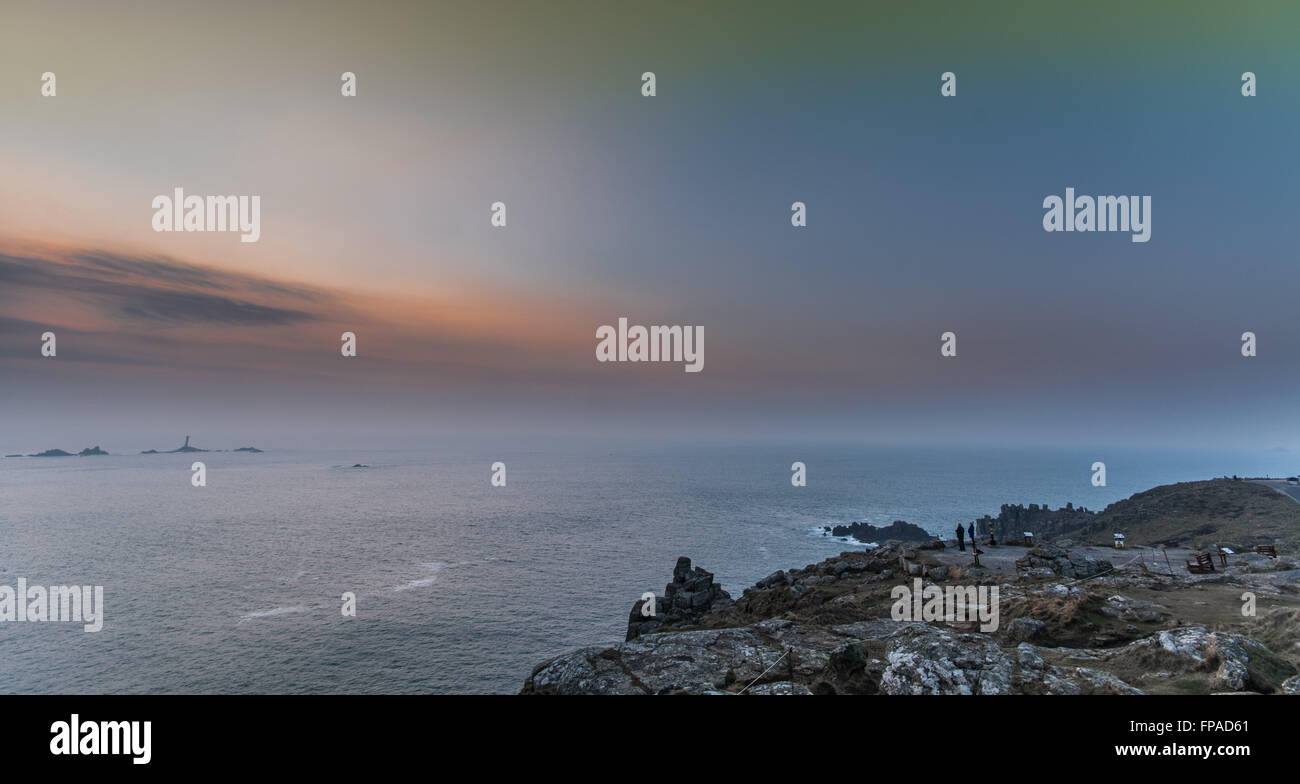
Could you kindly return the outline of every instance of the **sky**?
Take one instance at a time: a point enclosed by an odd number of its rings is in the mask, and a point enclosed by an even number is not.
[[[1300,51],[1293,45],[1300,9],[1287,3],[398,3],[9,2],[0,17],[0,451],[163,448],[190,432],[210,446],[413,446],[443,435],[543,434],[940,443],[1300,448],[1294,216],[1300,181]],[[1153,199],[1151,241],[1133,244],[1125,233],[1045,233],[1042,199],[1070,187],[1082,194],[1143,194]],[[250,244],[229,233],[155,233],[151,200],[178,187],[197,195],[258,194],[262,237]],[[624,316],[633,324],[702,325],[706,367],[596,362],[595,330]],[[357,333],[358,357],[340,356],[341,332]],[[940,357],[940,334],[957,333],[957,357]],[[1256,332],[1258,356],[1241,357],[1241,333]],[[490,226],[490,204],[507,204],[507,227]],[[41,357],[41,335],[56,332],[58,356]],[[956,73],[957,96],[940,96],[941,73]],[[807,204],[807,227],[790,225],[793,201]],[[340,95],[342,72],[357,74],[357,96]],[[1258,95],[1241,96],[1242,72],[1257,74]],[[40,95],[44,72],[56,73],[57,96]],[[643,72],[656,73],[656,96],[641,95]]]

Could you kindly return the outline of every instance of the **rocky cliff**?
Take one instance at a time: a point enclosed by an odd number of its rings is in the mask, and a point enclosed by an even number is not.
[[[1024,532],[1033,532],[1037,542],[1045,542],[1077,533],[1096,524],[1097,514],[1086,509],[1068,504],[1060,509],[1052,510],[1046,505],[1030,504],[1026,506],[1019,504],[1003,504],[997,517],[985,516],[975,521],[977,536],[987,537],[991,530],[999,542],[1022,542]]]
[[[1130,544],[1173,547],[1182,546],[1213,547],[1218,544],[1229,544],[1236,550],[1252,549],[1256,544],[1282,542],[1295,548],[1300,545],[1300,503],[1263,485],[1237,479],[1218,479],[1159,486],[1114,503],[1097,513],[1071,504],[1054,510],[1045,505],[1003,505],[997,517],[986,516],[975,521],[978,534],[986,538],[991,528],[1000,543],[1023,542],[1023,532],[1032,531],[1038,543],[1063,539],[1107,545],[1115,532],[1125,533]]]
[[[674,569],[672,581],[666,585],[663,597],[637,599],[631,611],[625,639],[630,641],[645,633],[672,626],[680,626],[697,621],[713,609],[730,603],[732,597],[719,585],[714,583],[714,574],[698,567],[692,568],[691,559],[680,556]]]
[[[1065,547],[1003,548],[1025,554],[1010,574],[975,565],[971,556],[934,542],[918,547],[895,542],[876,549],[846,553],[803,568],[775,572],[731,600],[707,572],[680,558],[652,626],[638,601],[630,617],[625,643],[585,648],[541,662],[526,679],[522,694],[1109,694],[1225,692],[1294,693],[1300,690],[1300,569],[1294,561],[1278,558],[1266,575],[1238,565],[1212,575],[1157,574],[1141,562],[1115,565]],[[999,624],[983,632],[977,622],[962,620],[894,620],[896,591],[901,587],[998,589]],[[1245,588],[1259,594],[1260,617],[1242,618],[1239,597]]]

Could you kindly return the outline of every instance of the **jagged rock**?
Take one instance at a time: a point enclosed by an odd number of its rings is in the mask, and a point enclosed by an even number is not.
[[[1164,606],[1154,602],[1131,599],[1117,594],[1108,598],[1099,610],[1104,614],[1125,620],[1152,623],[1157,623],[1165,620],[1170,616]]]
[[[796,624],[782,619],[771,619],[751,626],[718,630],[666,631],[645,635],[609,648],[591,647],[557,657],[538,665],[526,681],[522,693],[543,694],[649,694],[739,692],[749,686],[747,693],[768,693],[759,686],[793,681],[808,689],[811,682],[824,681],[833,692],[864,693],[875,689],[870,673],[871,665],[864,647],[846,633],[821,627]],[[897,630],[898,623],[884,621],[868,627],[874,633]],[[790,693],[805,693],[796,688]]]
[[[1025,531],[1033,531],[1039,541],[1049,541],[1059,536],[1062,532],[1093,524],[1097,514],[1082,507],[1074,507],[1071,503],[1057,510],[1052,510],[1046,505],[1030,504],[1026,506],[1018,504],[1003,504],[997,518],[986,516],[975,521],[977,536],[987,537],[991,531],[1000,543],[1021,543]]]
[[[1044,693],[1054,695],[1081,695],[1083,691],[1077,684],[1051,673],[1045,673],[1042,680]]]
[[[1242,566],[1245,570],[1251,573],[1262,573],[1275,571],[1276,567],[1276,563],[1275,559],[1255,553],[1251,552],[1239,556],[1238,565]]]
[[[1262,644],[1244,635],[1221,632],[1211,632],[1199,625],[1163,631],[1152,637],[1132,643],[1121,650],[1119,655],[1160,651],[1182,660],[1183,670],[1207,670],[1217,665],[1213,681],[1216,687],[1233,691],[1255,690],[1255,668],[1276,667],[1276,657]],[[1257,680],[1268,680],[1262,677]]]
[[[1019,667],[1016,680],[1018,686],[1017,693],[1030,693],[1068,695],[1089,694],[1122,694],[1139,695],[1143,692],[1111,674],[1094,668],[1077,667],[1055,667],[1047,665],[1038,648],[1026,642],[1021,642],[1017,647],[1016,656]]]
[[[1070,578],[1087,578],[1097,576],[1114,570],[1110,561],[1096,559],[1087,555],[1071,555],[1070,551],[1060,546],[1052,544],[1043,544],[1029,549],[1026,554],[1015,562],[1017,572],[1023,576],[1043,575],[1047,569],[1052,575]]]
[[[786,681],[777,683],[761,684],[750,689],[745,693],[759,695],[812,695],[813,693],[809,688],[801,684]]]
[[[828,659],[828,665],[840,679],[847,680],[864,671],[868,664],[869,660],[866,647],[858,640],[844,645],[832,651]]]
[[[1076,684],[1062,677],[1058,669],[1048,666],[1036,647],[1026,642],[1021,642],[1016,649],[1016,661],[1018,665],[1018,672],[1013,682],[1018,693],[1069,695],[1081,694],[1083,690]]]
[[[922,624],[921,628],[911,627],[891,639],[887,654],[888,666],[882,675],[881,692],[888,694],[1010,694],[1013,662],[990,638],[971,634],[955,634]]]
[[[1246,689],[1249,681],[1249,676],[1247,668],[1241,661],[1233,660],[1223,660],[1216,674],[1215,685],[1224,688],[1234,691],[1242,691]]]
[[[1112,674],[1094,669],[1077,667],[1072,669],[1076,682],[1082,681],[1080,693],[1088,694],[1144,695],[1144,692],[1126,683]]]
[[[630,613],[625,640],[630,641],[641,635],[667,627],[684,625],[697,620],[711,610],[716,604],[729,603],[731,599],[730,595],[713,581],[713,574],[699,567],[692,568],[690,559],[684,556],[678,558],[673,574],[673,580],[666,585],[663,597],[656,597],[653,603],[653,614],[647,611],[645,599],[637,599]]]
[[[1006,576],[949,566],[948,583],[998,585],[1007,622],[1001,634],[983,634],[935,623],[889,620],[889,588],[880,581],[910,580],[910,571],[923,570],[932,580],[942,574],[933,556],[920,547],[896,544],[838,555],[800,569],[778,571],[757,582],[734,604],[707,572],[680,558],[653,618],[641,617],[639,601],[629,619],[628,640],[615,646],[586,648],[542,663],[526,681],[524,693],[695,694],[986,694],[1137,694],[1148,688],[1161,692],[1266,693],[1300,689],[1295,663],[1290,660],[1294,623],[1289,616],[1259,624],[1260,639],[1285,647],[1280,656],[1249,637],[1189,625],[1170,629],[1167,607],[1115,593],[1169,585],[1134,569],[1111,573],[1085,584],[1070,576],[1048,583],[1020,580],[1008,584]],[[1054,564],[1066,575],[1109,566],[1091,565],[1055,544],[1026,550],[1026,558]],[[1295,571],[1250,575],[1252,590],[1291,574]],[[1139,625],[1149,623],[1164,631],[1148,633]]]
[[[1051,586],[1051,594],[1064,598],[1081,597],[1088,592],[1077,586],[1058,584]]]
[[[1023,617],[1014,619],[1008,626],[1006,630],[1006,637],[1014,642],[1022,643],[1038,636],[1046,629],[1046,623],[1032,618]]]
[[[867,543],[891,541],[929,541],[934,537],[920,527],[902,520],[896,520],[888,526],[880,527],[860,522],[855,522],[847,526],[838,525],[828,529],[831,535],[838,537],[851,537],[859,542]]]
[[[1046,667],[1045,662],[1034,646],[1026,642],[1022,642],[1017,647],[1017,660],[1022,670],[1027,670],[1039,672],[1045,671]]]
[[[1064,547],[1054,544],[1040,544],[1028,550],[1024,559],[1036,559],[1048,562],[1064,559],[1068,559],[1068,550]]]
[[[722,689],[737,682],[748,684],[768,670],[769,681],[789,680],[788,669],[774,666],[785,652],[776,644],[760,635],[752,626],[740,629],[655,633],[611,648],[592,647],[551,659],[538,666],[525,684],[524,693],[585,694],[662,694],[678,692],[701,693]]]
[[[1076,578],[1091,578],[1114,570],[1113,564],[1109,561],[1092,557],[1088,555],[1070,558]]]
[[[551,659],[538,666],[524,684],[523,693],[589,694],[755,693],[958,694],[1140,694],[1144,692],[1116,673],[1133,673],[1144,682],[1196,677],[1210,689],[1234,693],[1253,691],[1300,692],[1300,677],[1292,666],[1249,637],[1192,627],[1167,630],[1117,648],[1042,648],[1025,641],[1005,651],[988,635],[959,633],[925,623],[874,619],[827,627],[774,618],[744,627],[708,630],[657,632],[611,647],[591,647]],[[1048,652],[1060,666],[1049,664]]]

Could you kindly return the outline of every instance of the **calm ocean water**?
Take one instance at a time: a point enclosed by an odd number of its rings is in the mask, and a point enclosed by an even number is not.
[[[79,624],[0,623],[0,692],[153,693],[454,693],[515,692],[540,659],[580,646],[622,640],[628,610],[644,590],[661,591],[679,554],[712,571],[733,595],[774,570],[809,564],[850,547],[817,534],[818,526],[862,520],[880,525],[901,518],[942,533],[1011,502],[1083,505],[1095,509],[1156,484],[1234,474],[1286,476],[1300,470],[1300,459],[1286,452],[1228,453],[941,448],[565,446],[529,450],[301,451],[0,460],[0,583],[104,585],[106,620],[102,632],[85,634]],[[208,486],[191,488],[189,465],[196,458],[208,466]],[[1091,487],[1089,467],[1098,458],[1107,463],[1108,487]],[[358,594],[357,618],[341,617],[339,596],[347,590]],[[489,465],[507,463],[508,487],[489,487]],[[791,487],[790,463],[807,462],[809,485]]]

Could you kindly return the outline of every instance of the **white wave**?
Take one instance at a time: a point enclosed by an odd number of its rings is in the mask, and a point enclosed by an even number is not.
[[[284,607],[278,607],[266,610],[255,611],[241,616],[240,623],[255,619],[304,612],[308,609],[301,605]]]
[[[879,548],[879,544],[875,542],[863,542],[851,536],[835,536],[825,531],[824,526],[818,525],[809,529],[810,534],[820,538],[845,544],[865,547],[869,549]]]
[[[421,567],[430,572],[427,576],[412,580],[401,586],[397,586],[390,589],[394,592],[401,592],[417,588],[426,587],[433,584],[437,579],[437,573],[448,565],[442,562],[422,563]]]

